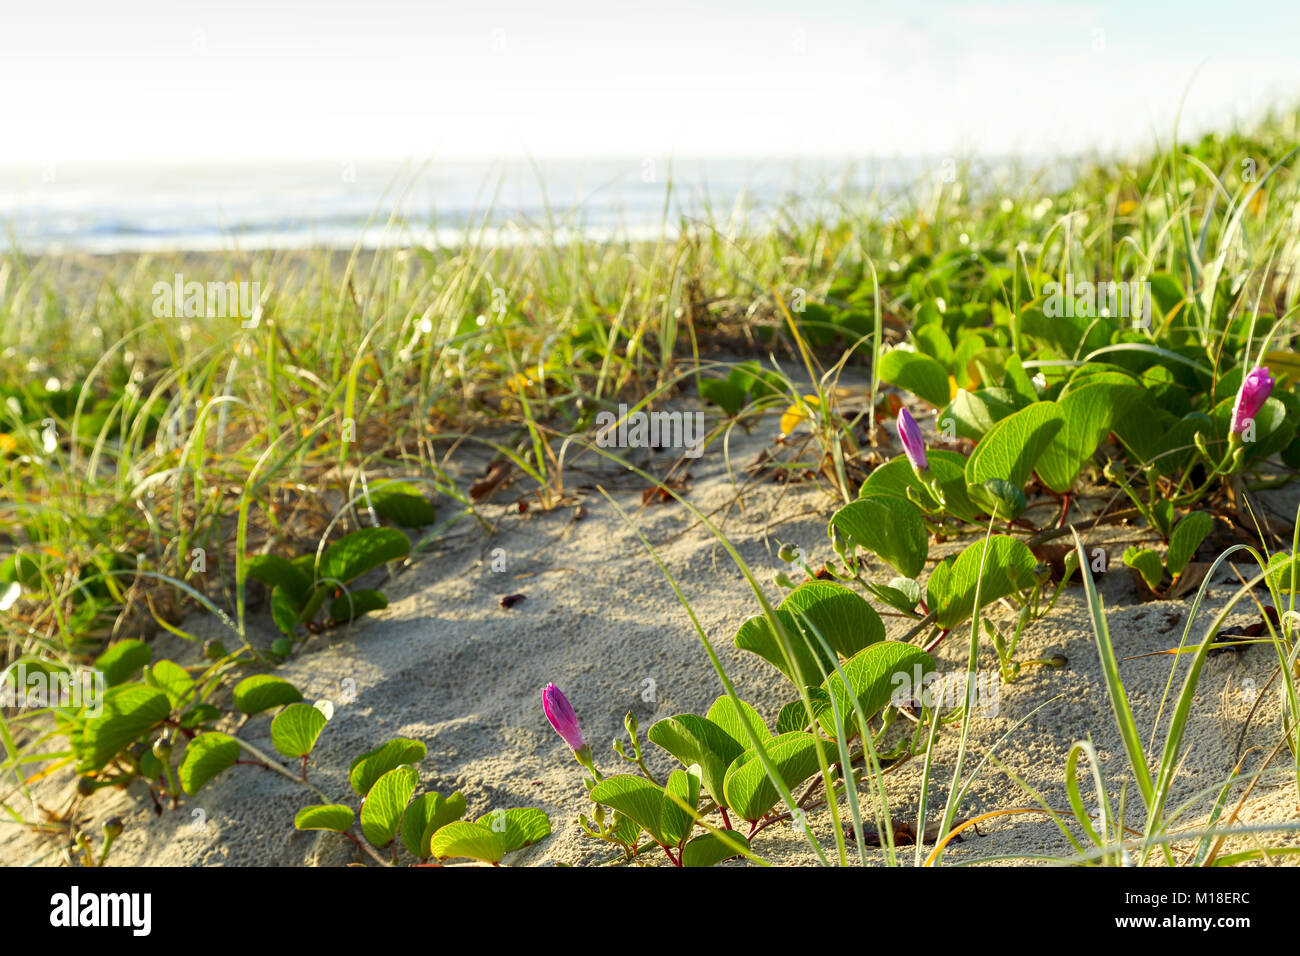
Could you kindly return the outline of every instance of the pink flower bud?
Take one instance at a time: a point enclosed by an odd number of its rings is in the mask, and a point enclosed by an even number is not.
[[[1275,383],[1266,367],[1260,365],[1246,375],[1237,394],[1233,409],[1231,421],[1231,433],[1238,434],[1245,430],[1249,421],[1253,420],[1273,390]]]
[[[925,445],[919,427],[906,408],[901,408],[897,418],[899,436],[908,459],[916,471],[925,471],[928,467],[928,462],[925,450]]]
[[[551,682],[543,691],[543,704],[547,718],[556,731],[575,752],[581,751],[585,746],[585,741],[574,710],[565,695]]]

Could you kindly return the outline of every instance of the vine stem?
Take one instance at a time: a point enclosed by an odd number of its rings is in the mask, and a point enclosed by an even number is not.
[[[329,797],[314,785],[285,768],[277,761],[250,743],[240,738],[231,736],[239,746],[258,758],[266,768],[279,773],[295,783],[308,789],[324,803],[328,804],[332,802]],[[392,865],[387,861],[370,845],[359,840],[348,831],[342,834],[348,837],[382,866],[388,867]]]

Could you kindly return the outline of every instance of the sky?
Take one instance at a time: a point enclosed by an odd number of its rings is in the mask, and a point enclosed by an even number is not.
[[[1169,136],[1184,95],[1184,130],[1252,118],[1268,105],[1300,103],[1300,3],[1284,2],[1036,2],[744,0],[721,2],[586,0],[257,0],[122,2],[40,0],[0,13],[0,88],[6,91],[0,162],[171,163],[316,160],[710,156],[997,155],[1141,149]]]

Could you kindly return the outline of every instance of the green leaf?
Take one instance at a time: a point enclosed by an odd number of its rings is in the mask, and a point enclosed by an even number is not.
[[[107,687],[112,687],[124,683],[140,671],[142,667],[152,659],[152,650],[143,640],[129,639],[115,643],[98,656],[94,663],[94,669],[103,673]]]
[[[1175,526],[1169,540],[1165,564],[1170,575],[1175,578],[1179,576],[1198,548],[1213,529],[1213,518],[1208,512],[1196,511],[1188,514]]]
[[[1271,555],[1267,567],[1267,574],[1270,585],[1279,591],[1284,601],[1290,601],[1295,592],[1300,591],[1300,559],[1295,555],[1279,551]]]
[[[928,537],[920,511],[912,503],[893,496],[875,495],[860,498],[847,504],[831,517],[830,526],[837,528],[855,544],[875,554],[906,578],[914,578],[923,570],[928,553]]]
[[[951,397],[947,370],[938,361],[926,354],[895,348],[881,356],[879,379],[911,392],[936,407],[944,407]]]
[[[710,867],[739,855],[739,851],[728,845],[723,838],[713,833],[705,833],[693,839],[684,846],[681,855],[682,867]],[[725,835],[726,840],[743,847],[746,852],[750,850],[750,843],[740,832],[728,831]]]
[[[748,397],[755,400],[779,394],[785,389],[786,384],[780,374],[774,370],[765,368],[758,361],[750,360],[738,363],[731,368],[727,381],[740,390]]]
[[[304,621],[303,607],[293,595],[283,586],[278,586],[272,591],[271,600],[271,609],[272,619],[281,633],[289,637],[293,637],[299,624]],[[321,588],[322,600],[326,589]],[[314,611],[308,617],[314,616]]]
[[[391,770],[402,765],[413,764],[425,758],[428,749],[422,742],[407,738],[395,738],[375,749],[359,756],[352,761],[349,771],[349,782],[358,795],[365,797],[378,779]]]
[[[953,433],[957,436],[979,441],[998,422],[1032,402],[1014,392],[1000,388],[985,388],[972,393],[964,389],[960,390],[950,404],[940,412],[937,419],[941,429],[946,429],[950,419]]]
[[[332,602],[329,609],[330,621],[339,622],[349,621],[371,611],[382,609],[388,607],[388,600],[381,591],[369,589],[360,589],[352,591],[346,591]]]
[[[142,681],[147,685],[162,690],[168,697],[173,709],[177,709],[187,702],[195,682],[183,668],[171,661],[163,659],[142,669]]]
[[[725,694],[718,697],[711,706],[706,715],[707,720],[718,726],[744,749],[750,748],[750,737],[744,729],[746,723],[760,741],[770,739],[771,733],[762,719],[751,705],[740,699],[738,710],[730,696]]]
[[[919,351],[933,358],[946,370],[952,368],[955,358],[954,350],[950,340],[939,324],[926,324],[912,329],[912,336]]]
[[[869,592],[881,602],[909,615],[924,596],[918,584],[913,580],[895,576],[887,586],[868,581],[864,583]]]
[[[188,743],[178,772],[180,784],[187,795],[193,796],[211,779],[234,764],[239,757],[240,745],[232,736],[218,732],[209,732],[197,736]]]
[[[101,713],[97,716],[87,718],[81,736],[81,745],[76,768],[79,774],[84,775],[101,770],[123,749],[169,716],[172,709],[166,694],[160,690],[140,684],[124,684],[110,689],[103,695]]]
[[[819,683],[831,664],[812,628],[840,655],[847,657],[886,636],[883,623],[873,608],[855,592],[834,582],[812,581],[802,585],[787,596],[776,610],[805,683],[811,685]],[[796,680],[794,669],[787,661],[776,633],[765,615],[757,615],[743,623],[734,640],[736,647],[758,654],[792,680]],[[742,744],[748,744],[748,738],[738,738]]]
[[[318,612],[335,589],[333,585],[321,584],[312,591],[305,602],[297,613],[296,621],[291,622],[287,621],[283,624],[277,619],[282,631],[291,638],[297,625],[307,623],[313,620]],[[283,613],[287,613],[287,608]]]
[[[1136,546],[1130,546],[1124,553],[1123,560],[1126,565],[1137,570],[1146,584],[1152,591],[1156,591],[1161,583],[1164,573],[1164,569],[1159,555],[1153,549],[1143,549]]]
[[[873,470],[864,481],[859,493],[859,497],[881,494],[892,495],[911,502],[918,494],[922,502],[936,510],[939,504],[926,487],[922,485],[905,455],[899,455]],[[937,481],[947,500],[946,505],[950,510],[953,505],[947,484],[954,476],[957,480],[956,487],[964,494],[964,472],[966,457],[956,452],[939,448],[926,449],[931,471],[931,478]]]
[[[674,770],[670,775],[666,785],[661,814],[660,829],[665,841],[672,846],[680,846],[694,826],[694,817],[692,811],[697,810],[701,787],[701,778],[697,775],[700,769],[697,765],[694,774],[688,770]],[[670,796],[674,795],[692,809],[686,810]]]
[[[1038,400],[1037,392],[1031,378],[1024,369],[1021,359],[1017,354],[1010,354],[1007,359],[1004,366],[1005,377],[1010,391],[1025,403],[1031,403]]]
[[[387,562],[405,557],[409,553],[410,542],[406,535],[394,528],[374,527],[359,530],[348,535],[328,547],[322,555],[317,580],[347,583]]]
[[[1130,454],[1132,463],[1141,467],[1151,462],[1160,475],[1171,476],[1181,472],[1190,462],[1195,452],[1193,445],[1195,434],[1202,431],[1208,440],[1213,437],[1214,423],[1204,412],[1190,412],[1180,419],[1158,408],[1148,395],[1144,395],[1131,405],[1125,415],[1115,423],[1114,432]]]
[[[295,816],[295,827],[299,830],[327,830],[342,833],[348,830],[355,821],[355,813],[349,806],[338,804],[314,805],[302,808]]]
[[[233,690],[233,702],[236,709],[247,715],[254,715],[270,708],[302,701],[302,695],[294,686],[284,679],[268,674],[256,674],[248,677],[238,683]]]
[[[435,834],[431,842],[430,855],[440,860],[456,857],[463,857],[493,863],[499,862],[505,854],[505,844],[501,837],[483,824],[459,821],[446,825]]]
[[[1153,523],[1167,542],[1171,538],[1174,513],[1174,506],[1172,500],[1165,498],[1153,504],[1150,510],[1150,515]]]
[[[1036,470],[1045,485],[1058,493],[1069,491],[1086,460],[1092,456],[1100,443],[1141,395],[1141,389],[1125,376],[1107,374],[1088,377],[1083,385],[1071,388],[1062,394],[1056,404],[1065,422],[1037,461]]]
[[[708,719],[694,714],[684,713],[658,721],[648,731],[648,739],[670,753],[685,766],[697,765],[701,767],[704,786],[712,798],[721,805],[726,806],[723,785],[726,769],[745,747],[722,728]]]
[[[410,483],[397,481],[391,481],[371,489],[369,493],[371,505],[377,515],[401,527],[416,528],[432,524],[436,516],[435,509],[416,486]]]
[[[968,486],[969,497],[989,514],[1003,520],[1013,520],[1021,514],[1027,506],[1027,499],[1023,491],[1019,486],[1000,478],[988,478],[979,486]]]
[[[404,812],[418,784],[418,775],[414,768],[409,766],[401,766],[387,772],[376,781],[362,805],[360,817],[363,835],[375,847],[386,847],[395,837]]]
[[[534,844],[550,835],[551,831],[549,820],[543,811],[533,808],[496,809],[478,819],[477,823],[488,828],[502,840],[505,853],[513,852],[525,846]]]
[[[892,701],[900,686],[912,687],[918,685],[926,673],[935,669],[935,662],[923,649],[905,642],[889,641],[868,647],[842,666],[848,681],[848,688],[838,674],[832,675],[823,688],[829,698],[834,698],[835,711],[829,706],[822,708],[818,716],[819,723],[828,736],[837,737],[839,733],[835,720],[837,710],[847,736],[851,737],[858,732],[858,722],[853,713],[854,706],[865,722]]]
[[[776,734],[780,735],[797,731],[806,731],[811,723],[802,699],[797,698],[782,707],[776,722]],[[808,693],[813,706],[814,715],[818,715],[823,707],[828,706],[829,696],[821,687],[808,688]]]
[[[664,791],[660,788],[642,777],[628,774],[615,774],[607,777],[591,790],[590,797],[595,802],[612,808],[633,821],[648,833],[654,841],[662,845],[667,843],[661,829],[661,819]]]
[[[700,381],[699,386],[700,395],[702,399],[717,405],[730,416],[734,416],[744,407],[747,397],[745,391],[728,380],[706,378]]]
[[[724,786],[729,806],[745,820],[750,822],[757,821],[781,799],[775,786],[768,777],[762,761],[755,750],[749,749],[733,763],[726,776]],[[794,732],[766,741],[765,748],[787,789],[796,787],[820,769],[816,750],[820,740],[809,733]],[[826,759],[834,759],[831,741],[821,741]]]
[[[985,541],[981,540],[971,544],[957,556],[945,559],[932,573],[928,583],[929,606],[936,615],[936,622],[940,627],[950,629],[969,618],[976,609],[974,603]],[[1020,540],[1004,535],[990,535],[987,556],[984,560],[984,577],[979,589],[981,607],[1015,592],[1032,587],[1035,582],[1034,574],[1037,562],[1029,548]]]
[[[245,565],[247,576],[259,581],[272,589],[283,588],[299,605],[313,585],[308,574],[284,557],[266,554],[248,556]]]
[[[305,703],[292,703],[283,709],[273,720],[271,726],[272,742],[277,751],[289,758],[300,757],[310,753],[327,721],[323,713],[315,707]]]
[[[423,859],[431,857],[430,843],[435,833],[442,827],[461,818],[466,811],[466,799],[459,791],[446,798],[435,792],[426,792],[415,798],[408,806],[402,820],[401,834],[404,845],[416,857]]]
[[[178,719],[178,725],[182,728],[192,729],[219,719],[222,715],[222,711],[208,703],[199,703],[185,710]]]
[[[1054,402],[1038,402],[1026,407],[997,423],[978,444],[966,462],[965,477],[968,486],[979,486],[991,478],[1000,478],[1022,488],[1039,458],[1065,422],[1062,415]]]

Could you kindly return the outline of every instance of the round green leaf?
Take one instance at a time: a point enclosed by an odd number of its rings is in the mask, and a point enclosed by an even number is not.
[[[345,592],[331,602],[329,612],[330,621],[343,622],[352,620],[371,611],[380,610],[388,606],[388,600],[381,591],[370,589],[359,589]]]
[[[829,736],[838,737],[840,733],[835,721],[836,712],[843,725],[846,738],[858,733],[858,718],[854,713],[854,707],[865,722],[891,702],[897,690],[919,684],[924,675],[935,668],[934,660],[923,649],[909,643],[892,641],[877,644],[865,649],[843,665],[842,669],[852,690],[851,694],[839,674],[832,675],[822,688],[834,702],[834,710],[829,704],[818,709],[818,722]]]
[[[363,832],[367,840],[376,846],[382,847],[392,842],[397,833],[399,824],[418,783],[418,775],[413,767],[401,766],[387,772],[376,781],[362,806],[360,818]]]
[[[712,833],[706,833],[691,840],[683,849],[681,856],[682,867],[710,867],[739,855],[740,851],[735,848],[734,844],[738,844],[745,851],[749,851],[750,844],[743,834],[733,831],[727,831],[725,837]]]
[[[778,802],[780,796],[756,751],[749,749],[735,761],[726,776],[724,786],[729,806],[745,820],[752,822],[760,818]],[[763,744],[787,788],[794,788],[820,769],[816,750],[820,740],[809,733],[794,732],[771,739]],[[834,760],[833,744],[829,741],[821,741],[826,759]]]
[[[393,528],[371,527],[351,533],[328,547],[322,555],[317,579],[348,583],[365,573],[390,561],[405,557],[409,553],[410,541],[404,533]]]
[[[246,678],[238,683],[233,691],[233,701],[236,708],[245,715],[253,715],[273,707],[281,706],[301,701],[303,696],[294,686],[284,679],[268,674],[257,674]]]
[[[934,569],[928,582],[929,606],[935,614],[936,622],[941,628],[951,628],[964,621],[974,612],[977,585],[981,607],[1017,591],[1032,587],[1037,562],[1032,552],[1022,541],[1005,535],[991,535],[988,539],[987,557],[984,556],[985,540],[975,541],[954,558],[948,557]],[[980,579],[982,559],[984,564],[982,583]]]
[[[339,804],[330,805],[314,805],[302,808],[295,816],[295,827],[300,830],[328,830],[343,833],[351,827],[355,819],[354,811],[349,807]]]
[[[839,655],[847,657],[886,636],[883,623],[873,608],[855,592],[835,582],[813,581],[802,585],[787,596],[776,610],[805,684],[818,684],[832,668],[818,635]],[[757,615],[743,623],[733,642],[738,648],[752,651],[767,660],[793,681],[797,679],[795,670],[787,660],[778,636],[765,615]],[[736,739],[747,747],[748,737]]]
[[[855,544],[875,554],[906,578],[914,578],[923,570],[928,553],[928,537],[920,511],[908,501],[887,494],[860,498],[847,504],[833,515],[830,522],[850,539],[850,546]]]
[[[371,505],[379,516],[401,527],[416,528],[434,523],[436,513],[434,508],[415,485],[405,482],[391,481],[370,490],[369,494]]]
[[[125,684],[110,689],[103,695],[101,714],[86,720],[78,751],[77,772],[83,775],[100,770],[123,749],[169,716],[173,708],[164,691],[140,684]]]
[[[543,811],[532,808],[497,809],[479,818],[478,824],[485,826],[500,837],[506,854],[521,848],[538,842],[548,836],[551,831],[549,820]]]
[[[458,791],[445,799],[437,792],[426,792],[415,798],[407,808],[402,820],[401,833],[403,843],[411,854],[422,859],[431,857],[430,844],[433,836],[440,828],[463,817],[466,809],[466,798]]]
[[[431,856],[441,860],[456,857],[463,857],[493,863],[499,862],[506,852],[502,838],[487,827],[477,823],[458,821],[446,825],[437,832],[431,842]]]
[[[1137,546],[1129,546],[1122,557],[1126,566],[1137,569],[1143,580],[1152,591],[1156,591],[1161,584],[1164,574],[1164,567],[1158,554],[1153,549],[1144,549]]]
[[[942,407],[949,402],[950,390],[947,371],[938,361],[926,354],[895,348],[881,356],[879,379],[909,391],[936,407]]]
[[[276,586],[272,592],[271,599],[271,608],[272,618],[278,629],[285,635],[291,637],[295,634],[298,626],[304,619],[304,610],[302,604],[283,586]],[[322,594],[322,601],[326,588],[318,589]],[[315,614],[314,608],[308,618]]]
[[[272,742],[276,749],[284,756],[290,758],[300,757],[310,753],[327,721],[326,716],[314,707],[305,703],[292,703],[283,709],[274,719],[271,726]]]
[[[719,805],[725,806],[723,783],[726,770],[731,763],[745,748],[728,733],[707,718],[692,714],[681,714],[657,721],[649,730],[647,736],[651,741],[669,752],[685,766],[697,765],[701,767],[704,787]]]
[[[967,485],[980,486],[989,478],[1000,478],[1022,488],[1040,457],[1064,423],[1063,415],[1055,402],[1037,402],[1018,411],[994,425],[972,452],[964,468]]]
[[[659,787],[639,776],[627,774],[617,774],[606,777],[590,792],[591,800],[616,810],[640,826],[660,845],[667,843],[661,831],[661,819],[664,791]]]
[[[137,639],[130,639],[115,643],[96,658],[94,668],[103,673],[107,686],[112,687],[124,683],[140,671],[142,667],[152,659],[152,649],[144,641]]]
[[[296,602],[300,604],[313,584],[309,575],[289,560],[277,555],[264,554],[249,556],[245,565],[247,577],[253,578],[273,589],[280,587]]]
[[[172,661],[163,659],[142,668],[142,680],[146,685],[160,689],[166,694],[173,708],[178,708],[187,703],[194,686],[194,681],[184,669]]]
[[[350,766],[349,780],[355,792],[364,798],[378,779],[391,770],[402,765],[413,764],[423,759],[427,753],[427,748],[421,741],[405,738],[395,738],[375,749],[356,757]]]
[[[1201,544],[1213,529],[1214,518],[1207,512],[1195,511],[1185,516],[1174,528],[1169,540],[1165,564],[1171,576],[1177,577],[1183,570]]]
[[[1128,377],[1107,375],[1084,379],[1085,383],[1062,394],[1056,405],[1063,418],[1063,424],[1043,451],[1036,464],[1036,471],[1046,486],[1059,493],[1064,493],[1071,488],[1085,461],[1092,456],[1100,443],[1143,392]],[[1024,482],[1013,482],[1018,486]]]
[[[240,746],[234,738],[224,733],[210,732],[196,736],[188,743],[178,773],[181,785],[187,795],[193,796],[212,778],[235,763],[239,756]]]
[[[666,841],[673,846],[680,846],[693,829],[695,821],[694,812],[698,807],[701,785],[701,770],[698,765],[684,770],[673,770],[666,784],[661,813],[660,830]]]

